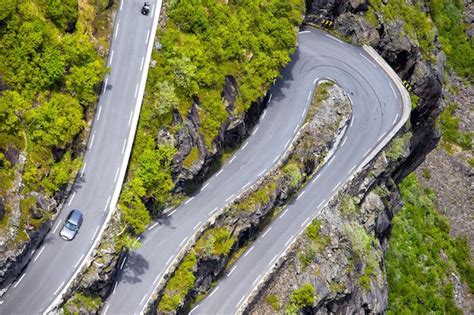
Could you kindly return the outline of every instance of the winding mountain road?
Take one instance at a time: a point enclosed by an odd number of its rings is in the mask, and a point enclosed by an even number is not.
[[[319,78],[331,78],[348,93],[352,104],[352,118],[350,124],[333,155],[317,173],[292,204],[288,205],[274,221],[237,261],[229,272],[218,284],[208,296],[191,311],[192,314],[234,314],[243,311],[247,299],[297,237],[324,208],[328,202],[347,181],[374,156],[404,123],[408,117],[408,106],[405,93],[397,88],[398,84],[390,78],[384,70],[364,49],[341,42],[320,31],[309,29],[300,33],[298,50],[292,64],[283,73],[283,81],[290,85],[295,85],[307,94],[314,89],[314,79]]]
[[[91,131],[83,166],[79,174],[69,198],[57,218],[41,246],[33,253],[29,263],[16,282],[11,286],[0,300],[0,314],[39,314],[50,310],[59,300],[70,282],[87,261],[115,207],[125,174],[139,115],[155,31],[161,6],[161,0],[155,1],[148,0],[152,5],[150,14],[146,17],[139,12],[144,2],[140,0],[121,0],[115,20],[109,57],[107,66],[112,70],[106,77]],[[67,242],[60,238],[59,232],[70,209],[80,209],[84,215],[84,221],[78,234],[73,241]]]
[[[343,183],[374,155],[393,135],[408,117],[403,112],[401,96],[396,84],[364,49],[344,43],[319,30],[309,29],[299,33],[299,46],[293,56],[290,64],[282,70],[282,76],[271,89],[268,104],[252,134],[242,146],[215,175],[203,184],[201,190],[164,218],[150,226],[141,238],[142,247],[131,253],[127,259],[121,263],[117,281],[103,309],[103,313],[114,314],[131,314],[143,312],[152,294],[163,281],[163,277],[196,231],[212,216],[235,198],[241,192],[255,182],[278,161],[303,123],[317,81],[323,79],[334,80],[349,93],[353,107],[353,118],[339,147],[332,157],[318,173],[314,180],[305,189],[306,193],[272,224],[265,236],[260,237],[248,251],[247,255],[238,260],[232,274],[218,285],[210,297],[200,303],[194,311],[205,314],[230,314],[235,312],[252,290],[255,285],[288,244],[321,209]]]

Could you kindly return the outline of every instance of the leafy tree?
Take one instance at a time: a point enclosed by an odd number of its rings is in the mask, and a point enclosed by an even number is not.
[[[0,22],[3,20],[7,19],[13,12],[17,4],[17,0],[0,0]]]
[[[153,102],[154,100],[153,112],[156,117],[164,117],[170,114],[174,108],[177,108],[179,100],[175,93],[174,87],[167,81],[162,82],[158,82],[153,92],[154,93]]]
[[[140,178],[135,177],[129,182],[125,186],[122,190],[120,201],[120,207],[122,215],[122,219],[125,225],[127,226],[137,235],[143,232],[148,224],[150,223],[150,215],[148,211],[139,196],[143,196],[145,193],[145,189],[143,188],[143,184]]]
[[[83,113],[78,101],[69,95],[59,94],[53,94],[50,100],[27,113],[26,120],[31,140],[41,145],[48,147],[52,147],[65,148],[80,131],[84,126],[84,122],[82,121]]]
[[[45,0],[46,4],[46,16],[51,19],[56,26],[63,30],[71,29],[75,24],[77,20],[78,16],[78,0]]]
[[[94,102],[97,98],[97,94],[94,89],[96,88],[99,82],[101,82],[103,77],[105,73],[105,69],[103,63],[99,59],[81,66],[73,66],[70,70],[70,74],[66,80],[66,86],[73,96],[75,96],[83,106]]]
[[[16,134],[20,129],[21,120],[24,112],[28,109],[29,105],[22,97],[18,92],[14,91],[10,91],[6,90],[8,91],[4,91],[2,97],[0,97],[0,132],[5,132],[11,134]]]

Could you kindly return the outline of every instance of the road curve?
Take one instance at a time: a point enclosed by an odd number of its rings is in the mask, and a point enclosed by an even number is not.
[[[349,94],[352,105],[352,118],[343,138],[333,155],[318,172],[303,190],[303,194],[285,209],[266,230],[235,263],[231,273],[227,274],[204,300],[191,310],[191,314],[232,314],[241,312],[249,296],[265,277],[285,251],[314,218],[318,216],[330,200],[344,184],[364,165],[369,155],[373,156],[387,142],[406,120],[407,115],[397,83],[362,49],[339,41],[320,31],[309,29],[299,34],[299,47],[293,64],[288,67],[295,69],[296,64],[301,64],[298,73],[292,72],[293,78],[306,94],[314,90],[314,78],[331,78]],[[284,71],[283,81],[287,82],[289,77]]]
[[[153,28],[156,24],[153,17],[160,12],[161,0],[157,6],[152,0],[152,13],[148,16],[141,15],[140,10],[143,2],[138,0],[128,1],[122,0],[116,15],[108,64],[112,71],[105,77],[105,84],[100,97],[89,140],[83,168],[79,174],[69,198],[54,223],[43,243],[32,256],[28,265],[19,278],[8,290],[0,300],[0,314],[37,314],[45,312],[53,303],[58,301],[62,292],[87,259],[91,250],[95,245],[116,203],[122,183],[131,149],[146,78],[154,33]],[[59,232],[70,209],[80,209],[84,214],[84,221],[79,233],[73,241],[67,242],[59,238]]]
[[[360,48],[345,44],[321,31],[309,30],[299,34],[299,47],[292,57],[292,62],[282,70],[282,76],[271,89],[268,106],[251,136],[225,165],[203,185],[200,191],[185,202],[167,217],[150,226],[141,239],[143,247],[132,253],[122,265],[111,295],[106,302],[103,313],[116,314],[129,314],[142,312],[154,291],[182,248],[190,239],[195,231],[220,209],[233,200],[240,192],[253,183],[275,164],[287,147],[304,120],[304,114],[311,103],[311,95],[318,79],[327,78],[336,80],[349,94],[354,104],[354,120],[349,128],[344,144],[334,157],[321,172],[321,179],[315,186],[324,185],[316,195],[306,194],[297,205],[308,203],[308,208],[293,216],[288,215],[285,225],[273,229],[279,239],[291,232],[295,233],[306,218],[314,213],[314,198],[327,199],[331,197],[337,184],[345,180],[356,167],[380,139],[397,121],[401,108],[399,104],[400,97],[384,71]],[[228,291],[222,290],[223,295],[214,295],[211,303],[204,301],[201,308],[207,313],[231,313],[235,308],[211,308],[236,304],[241,297],[231,286]],[[268,265],[255,258],[250,263],[259,264],[260,269]],[[278,239],[275,243],[267,244],[268,248],[280,249]],[[241,290],[250,289],[254,278],[248,283],[242,284]],[[240,278],[245,280],[248,275],[242,267]],[[271,239],[269,234],[266,239]]]

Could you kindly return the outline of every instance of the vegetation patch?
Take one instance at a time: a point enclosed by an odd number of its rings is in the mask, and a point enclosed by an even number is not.
[[[474,288],[474,269],[470,251],[465,239],[454,238],[449,235],[450,228],[447,220],[438,213],[435,206],[433,192],[429,190],[423,190],[415,174],[409,174],[399,186],[404,204],[402,209],[392,221],[393,226],[391,239],[386,258],[386,266],[389,289],[389,314],[410,313],[434,313],[461,314],[460,310],[455,307],[453,285],[450,279],[452,273],[460,274],[462,281],[466,283],[472,292]]]
[[[102,302],[100,296],[91,296],[81,293],[77,293],[70,299],[69,299],[62,309],[65,315],[84,313],[84,312],[89,313],[93,313],[97,312],[101,306]]]
[[[278,296],[276,295],[270,294],[265,297],[265,301],[271,306],[273,310],[278,311],[281,309],[280,301]]]
[[[398,136],[392,139],[388,147],[384,152],[385,152],[385,156],[390,160],[397,160],[402,157],[404,151],[412,136],[411,132],[407,132],[401,136]]]
[[[235,241],[236,241],[236,237],[231,235],[230,231],[226,228],[211,228],[206,231],[199,239],[196,243],[195,249],[198,254],[211,255],[217,255],[215,256],[223,255],[227,255],[230,251]]]
[[[459,127],[460,118],[455,116],[455,112],[458,108],[458,104],[454,103],[449,103],[445,108],[438,118],[438,124],[441,130],[442,136],[442,145],[446,151],[452,154],[455,151],[453,146],[457,146],[464,150],[472,150],[472,140],[473,132],[460,132]]]
[[[289,303],[286,306],[286,313],[291,314],[299,314],[300,310],[310,307],[313,305],[315,298],[315,289],[313,285],[308,283],[304,285],[299,289],[297,289],[291,294]]]

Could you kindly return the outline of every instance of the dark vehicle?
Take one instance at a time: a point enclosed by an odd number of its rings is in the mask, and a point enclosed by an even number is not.
[[[78,210],[74,208],[69,214],[65,222],[63,227],[60,232],[60,236],[64,239],[69,241],[74,239],[83,221],[83,217],[82,213]]]
[[[148,2],[144,2],[144,4],[141,10],[141,13],[144,15],[148,15],[150,11],[150,4]]]

